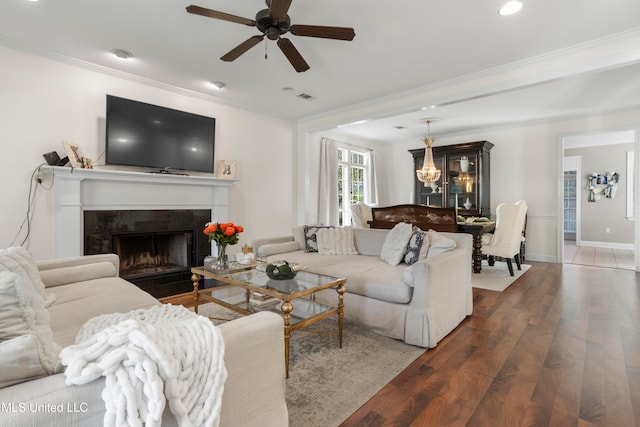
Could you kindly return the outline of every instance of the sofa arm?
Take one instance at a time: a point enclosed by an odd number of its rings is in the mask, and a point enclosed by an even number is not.
[[[105,277],[118,277],[119,273],[119,257],[115,254],[100,254],[98,255],[92,255],[60,259],[47,260],[37,262],[37,266],[41,277],[46,287],[51,287],[88,280]]]
[[[220,427],[287,427],[288,415],[285,397],[284,335],[282,318],[274,313],[262,312],[253,315],[237,319],[219,326],[224,339],[225,349],[225,364],[228,374],[223,392]],[[82,427],[102,425],[105,411],[104,403],[101,396],[105,386],[104,377],[84,385],[66,386],[64,374],[56,374],[0,389],[0,426],[25,426],[50,425]],[[162,425],[170,427],[177,425],[175,417],[171,414],[167,405],[164,412]]]
[[[283,319],[275,313],[261,312],[219,325],[225,344],[225,364],[228,375],[222,402],[221,417],[221,426],[267,427],[288,426],[288,415],[285,397],[285,379]]]
[[[405,342],[412,344],[430,348],[435,346],[440,340],[450,332],[468,315],[472,314],[473,308],[473,297],[471,280],[472,270],[472,252],[471,247],[472,235],[460,233],[457,239],[458,246],[453,250],[413,264],[414,283],[412,299],[409,304],[405,325],[412,325],[410,329],[405,329]]]
[[[284,236],[265,238],[257,239],[253,240],[251,244],[253,249],[254,254],[257,256],[262,256],[260,253],[260,248],[267,245],[284,244],[291,242],[294,242],[294,238],[292,234],[288,236]]]

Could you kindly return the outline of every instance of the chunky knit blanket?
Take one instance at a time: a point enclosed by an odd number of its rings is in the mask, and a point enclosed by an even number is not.
[[[221,399],[227,374],[224,364],[224,343],[220,332],[209,319],[198,315],[183,307],[166,304],[122,314],[112,314],[95,317],[83,325],[76,338],[76,344],[64,348],[60,354],[62,362],[67,367],[65,371],[66,383],[70,385],[86,384],[104,375],[106,383],[102,396],[106,407],[104,426],[160,426],[163,412],[167,401],[180,426],[219,426]]]

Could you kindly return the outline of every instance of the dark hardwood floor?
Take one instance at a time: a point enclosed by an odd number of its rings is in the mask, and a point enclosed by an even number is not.
[[[428,350],[343,423],[342,426],[488,426],[492,427],[539,426],[613,426],[617,427],[640,426],[640,276],[633,271],[553,263],[533,263],[532,268],[503,293],[474,289],[474,313],[433,349]]]

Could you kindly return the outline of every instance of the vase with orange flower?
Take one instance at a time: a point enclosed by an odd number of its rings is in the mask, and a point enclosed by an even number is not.
[[[229,268],[228,256],[226,250],[228,245],[233,245],[237,244],[239,239],[238,235],[245,230],[242,226],[232,223],[224,223],[212,222],[207,224],[203,232],[208,238],[208,242],[215,242],[218,250],[217,261],[214,267],[221,269],[225,269]]]

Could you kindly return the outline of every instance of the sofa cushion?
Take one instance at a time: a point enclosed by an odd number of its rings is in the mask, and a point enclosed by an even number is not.
[[[389,265],[394,266],[398,265],[402,260],[406,250],[407,245],[412,234],[413,226],[410,224],[401,222],[395,225],[386,237],[380,255],[381,259],[388,263]]]
[[[287,253],[285,259],[290,262],[294,262],[305,266],[308,271],[338,277],[343,277],[347,279],[346,288],[347,292],[389,302],[402,304],[410,302],[412,295],[412,289],[403,280],[403,270],[408,267],[404,265],[390,266],[378,256],[350,255],[331,255],[323,256],[316,253],[309,253],[299,250],[299,251]],[[282,256],[277,254],[272,260]],[[348,310],[348,306],[344,309]]]
[[[354,235],[352,227],[336,227],[334,228],[322,228],[318,230],[316,235],[318,251],[320,255],[353,255],[357,254],[354,242]]]
[[[81,326],[91,318],[101,314],[116,313],[125,313],[138,308],[147,308],[160,303],[155,298],[125,280],[118,277],[108,277],[89,280],[56,287],[57,300],[49,309],[51,317],[51,324],[56,342],[63,346],[74,344],[76,335]]]
[[[432,257],[449,251],[455,249],[456,245],[455,241],[434,230],[428,230],[429,238],[429,249],[427,253],[427,259]]]
[[[356,250],[360,255],[379,256],[382,250],[386,237],[391,230],[385,229],[362,229],[354,228],[354,241]]]
[[[0,275],[0,367],[0,388],[55,373],[62,368],[58,356],[60,348],[53,340],[53,335],[49,322],[49,316],[41,296],[18,273],[3,271]]]
[[[317,239],[317,231],[322,228],[334,228],[332,227],[328,226],[308,225],[304,225],[305,245],[305,252],[318,252]]]

